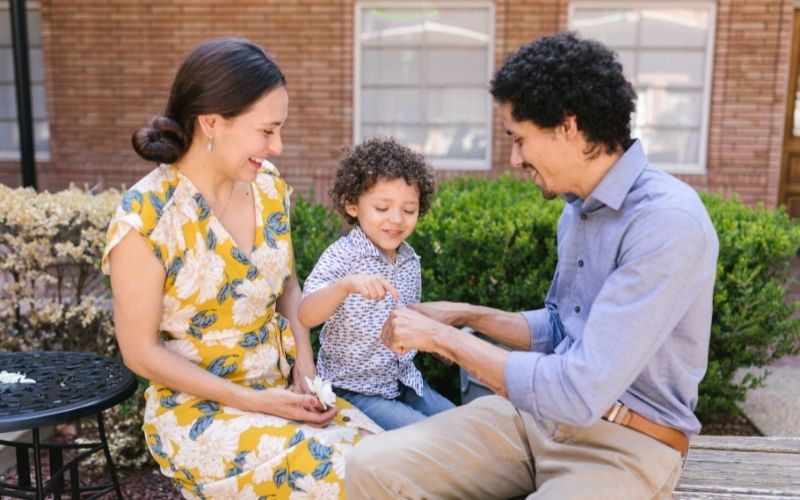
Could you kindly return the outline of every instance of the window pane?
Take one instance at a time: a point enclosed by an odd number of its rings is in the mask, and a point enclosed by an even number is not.
[[[431,126],[428,130],[425,146],[424,154],[431,159],[438,158],[453,158],[480,159],[485,157],[487,153],[487,139],[486,128],[482,126],[468,126]]]
[[[362,90],[361,110],[362,122],[366,124],[405,123],[418,124],[423,123],[423,111],[424,107],[422,91],[418,88],[408,89],[399,89],[385,88],[383,89],[366,89]]]
[[[489,20],[484,9],[442,9],[436,15],[424,20],[424,27],[426,43],[433,45],[477,46],[481,47],[489,44]]]
[[[10,24],[10,12],[8,9],[8,2],[2,2],[6,8],[0,7],[0,44],[7,45],[11,45],[11,40],[12,38]]]
[[[381,45],[403,46],[414,45],[421,45],[423,40],[423,22],[438,15],[438,10],[434,8],[395,8],[376,7],[362,9],[362,27],[360,37],[361,43],[366,46]]]
[[[641,13],[641,46],[646,47],[684,47],[705,48],[707,40],[709,19],[709,12],[704,9],[671,9],[657,10],[647,9]]]
[[[651,162],[656,163],[698,163],[699,133],[694,130],[662,130],[651,128],[637,129],[637,134],[640,138]]]
[[[43,152],[45,153],[49,151],[49,137],[50,139],[48,122],[46,120],[42,121],[36,121],[33,128],[34,136],[35,149],[37,153]]]
[[[488,62],[486,49],[431,49],[428,54],[427,66],[428,82],[432,84],[486,84],[488,79],[486,70]]]
[[[41,47],[42,43],[41,34],[41,14],[39,10],[31,10],[29,7],[26,12],[28,32],[28,41],[30,46],[34,46]]]
[[[42,49],[30,49],[29,54],[29,59],[30,77],[32,82],[39,83],[44,82],[43,56]]]
[[[636,64],[636,52],[633,50],[620,50],[616,52],[618,53],[619,61],[622,64],[625,77],[631,82],[635,82],[635,78],[637,69]]]
[[[701,123],[702,105],[702,91],[666,89],[660,88],[650,88],[646,89],[637,89],[638,100],[637,104],[636,121],[637,126],[659,125],[670,126],[699,127]]]
[[[33,115],[34,119],[47,119],[46,100],[46,95],[44,85],[40,84],[34,84],[31,89],[31,101]]]
[[[429,159],[451,158],[456,159],[480,159],[486,157],[488,144],[487,136],[485,127],[477,127],[463,126],[459,127],[435,126],[428,127],[422,126],[394,125],[368,126],[363,127],[362,139],[370,137],[394,137],[400,142],[423,154]]]
[[[639,70],[637,82],[641,84],[652,84],[660,86],[671,85],[685,85],[702,87],[705,79],[705,53],[699,51],[695,52],[679,51],[663,51],[641,50],[639,58]]]
[[[638,15],[634,9],[614,9],[584,8],[576,8],[570,24],[571,29],[578,31],[585,37],[595,39],[611,46],[635,46]]]
[[[427,108],[427,118],[430,123],[440,124],[457,123],[465,123],[482,124],[486,122],[488,101],[487,92],[484,88],[460,88],[450,87],[446,89],[436,89],[428,91]]]
[[[420,51],[416,49],[390,49],[371,48],[363,50],[362,73],[362,85],[383,84],[409,84],[418,85],[421,79],[420,64]]]
[[[426,126],[392,125],[371,126],[365,125],[362,129],[362,139],[375,137],[380,138],[392,137],[396,139],[401,143],[406,145],[419,152],[424,152]]]
[[[13,53],[11,48],[0,48],[0,82],[7,83],[14,83],[14,66]]]
[[[16,95],[13,83],[9,84],[0,85],[0,120],[7,120],[16,121]]]
[[[0,151],[5,151],[19,153],[19,138],[17,125],[15,121],[10,122],[0,121]]]

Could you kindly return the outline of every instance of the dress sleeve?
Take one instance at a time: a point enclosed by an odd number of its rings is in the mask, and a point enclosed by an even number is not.
[[[115,214],[110,221],[107,232],[106,244],[102,257],[101,267],[104,274],[110,274],[109,255],[111,251],[127,234],[131,230],[137,231],[144,239],[160,262],[164,265],[164,250],[161,245],[156,244],[149,236],[158,220],[158,209],[152,201],[152,197],[136,189],[130,189],[124,196]]]

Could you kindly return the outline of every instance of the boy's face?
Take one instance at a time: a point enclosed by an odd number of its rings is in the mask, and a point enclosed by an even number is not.
[[[392,260],[395,258],[397,248],[414,231],[419,215],[419,188],[415,185],[409,185],[401,178],[390,180],[381,179],[368,191],[361,195],[356,204],[347,204],[345,208],[349,215],[358,219],[359,226],[369,239]]]

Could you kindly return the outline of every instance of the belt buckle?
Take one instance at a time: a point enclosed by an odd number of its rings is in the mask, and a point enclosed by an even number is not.
[[[607,420],[612,423],[624,425],[623,423],[629,411],[628,407],[621,403],[622,402],[617,401],[613,405],[608,414]]]

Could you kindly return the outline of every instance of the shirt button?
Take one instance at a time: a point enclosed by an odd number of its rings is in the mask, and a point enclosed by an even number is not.
[[[584,265],[584,261],[581,259],[579,259],[578,262],[578,267],[583,267]]]
[[[581,220],[587,220],[588,216],[586,213],[581,213],[580,216]]]
[[[575,306],[574,310],[576,314],[577,313],[580,313],[581,308],[579,307],[581,306]]]

